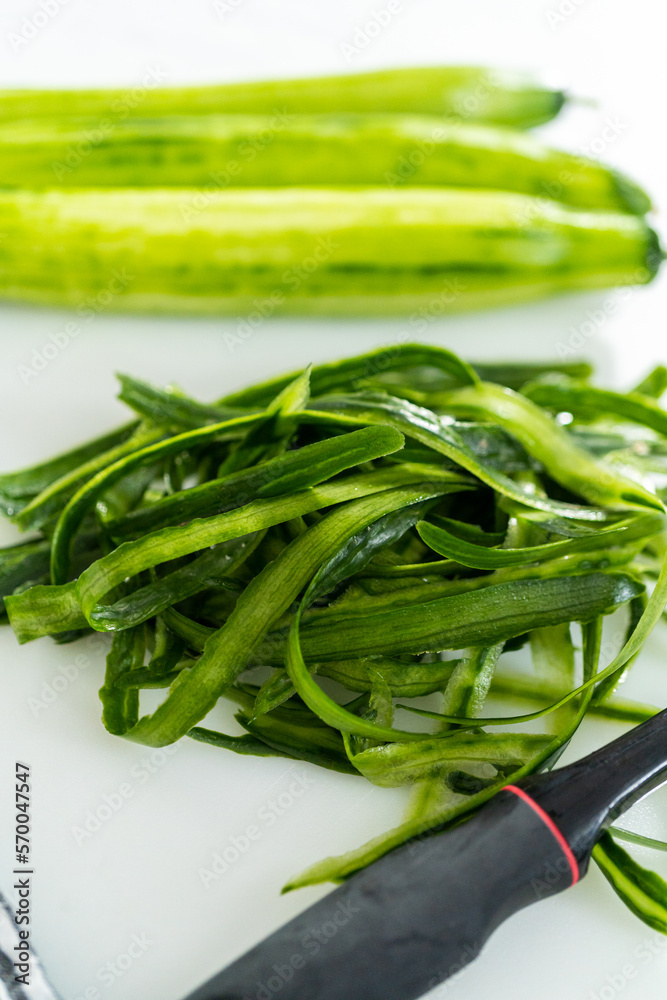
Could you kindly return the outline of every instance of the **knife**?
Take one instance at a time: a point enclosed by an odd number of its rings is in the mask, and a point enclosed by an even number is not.
[[[581,761],[543,774],[532,775],[502,789],[468,821],[450,829],[410,841],[379,859],[261,942],[186,998],[195,1000],[414,1000],[457,972],[477,956],[493,930],[516,911],[574,885],[586,873],[593,848],[603,831],[626,809],[667,779],[667,709]]]
[[[45,978],[41,965],[31,946],[29,946],[29,986],[23,986],[17,979],[19,972],[16,963],[21,964],[19,956],[26,947],[19,935],[19,928],[15,920],[15,913],[5,898],[0,893],[0,1000],[60,1000]]]

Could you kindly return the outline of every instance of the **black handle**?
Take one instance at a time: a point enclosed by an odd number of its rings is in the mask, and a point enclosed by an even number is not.
[[[361,872],[262,942],[189,996],[188,1000],[298,1000],[414,1000],[474,959],[493,930],[514,911],[573,884],[572,862],[547,822],[531,804],[509,791],[502,791],[476,816],[456,829],[405,844]]]
[[[591,852],[601,833],[623,812],[667,778],[667,710],[664,710],[607,745],[570,765],[544,774],[534,774],[519,783],[548,814],[568,842],[579,863],[581,874],[585,872]]]
[[[362,871],[265,940],[189,996],[187,1000],[291,1000],[415,1000],[475,958],[494,929],[516,910],[570,886],[586,871],[592,849],[601,832],[614,818],[667,777],[667,710],[593,754],[565,768],[530,777],[499,792],[476,816],[456,828],[407,843]]]

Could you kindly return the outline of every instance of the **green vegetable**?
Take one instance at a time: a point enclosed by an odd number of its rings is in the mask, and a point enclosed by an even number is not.
[[[301,645],[305,654],[317,660],[378,655],[398,655],[410,652],[435,652],[446,649],[459,649],[474,644],[489,645],[536,629],[566,621],[589,621],[598,615],[611,613],[617,606],[628,601],[639,592],[630,577],[610,573],[590,574],[582,576],[521,580],[498,584],[475,591],[394,609],[360,615],[344,611],[312,617],[301,633]],[[282,645],[274,638],[277,647],[273,656],[284,656]]]
[[[201,189],[182,196],[182,214],[187,221],[200,216],[214,188],[353,185],[426,186],[506,190],[555,200],[586,210],[618,211],[644,214],[652,208],[648,196],[630,180],[593,160],[547,148],[537,140],[509,129],[446,124],[436,117],[381,113],[370,115],[338,114],[318,115],[216,115],[138,119],[118,124],[86,147],[86,156],[71,157],[84,136],[96,133],[97,121],[66,118],[0,124],[0,155],[3,165],[3,186],[38,189],[55,187],[169,187]]]
[[[553,410],[573,412],[582,421],[603,419],[608,416],[624,419],[651,429],[662,435],[667,434],[667,415],[655,401],[637,391],[625,394],[600,389],[570,380],[560,379],[556,381],[539,382],[526,386],[524,390],[526,395],[540,406]]]
[[[306,188],[215,190],[207,194],[201,211],[191,218],[184,210],[192,193],[185,189],[0,190],[0,229],[5,235],[0,262],[0,298],[83,307],[98,302],[106,309],[162,312],[255,314],[412,311],[437,304],[447,311],[525,300],[560,291],[648,282],[662,260],[656,236],[641,217],[618,213],[577,211],[548,199],[500,191],[441,188]]]
[[[551,149],[519,130],[550,120],[562,106],[564,97],[515,74],[475,67],[421,67],[319,78],[160,88],[149,77],[138,90],[0,91],[0,159],[4,167],[0,195],[0,298],[76,308],[84,317],[103,310],[245,315],[245,329],[274,314],[411,314],[416,327],[426,330],[430,315],[525,301],[570,290],[647,283],[664,259],[656,236],[644,218],[651,200],[634,182],[594,160]],[[165,409],[193,429],[216,408],[172,401]],[[158,408],[165,398],[139,390],[130,379],[124,391],[144,407]]]
[[[593,852],[594,859],[613,888],[629,909],[655,930],[667,935],[667,883],[654,872],[648,871],[638,864],[617,844],[609,833],[605,833]]]
[[[524,128],[544,123],[556,115],[564,103],[564,93],[542,87],[525,77],[502,70],[460,66],[442,66],[393,69],[348,75],[183,87],[157,87],[158,77],[149,72],[142,88],[135,90],[13,90],[0,92],[0,120],[45,119],[66,115],[96,117],[98,129],[103,133],[128,120],[187,114],[209,115],[224,112],[255,114],[307,114],[327,112],[388,112],[442,115],[457,121],[482,121]]]
[[[533,545],[515,549],[498,549],[466,541],[440,527],[424,522],[418,524],[417,529],[422,540],[438,553],[455,560],[462,565],[479,569],[497,569],[511,566],[524,565],[560,557],[573,552],[590,551],[597,549],[606,539],[609,544],[625,544],[634,537],[645,538],[649,536],[653,525],[657,534],[664,528],[661,514],[655,516],[641,515],[636,518],[617,523],[614,527],[604,528],[592,535],[587,535],[539,545]]]
[[[63,483],[72,472],[80,471],[83,465],[83,474],[95,468],[100,456],[117,447],[122,450],[122,442],[128,439],[137,426],[135,422],[62,455],[26,470],[0,475],[0,504],[3,514],[12,518],[36,496],[54,483]],[[30,521],[23,526],[39,527],[35,522]]]
[[[415,837],[424,836],[431,829],[439,829],[456,824],[468,814],[472,813],[505,784],[539,769],[567,743],[580,724],[587,710],[590,695],[585,695],[558,732],[543,749],[532,755],[522,766],[507,773],[499,769],[495,780],[483,788],[469,792],[463,798],[455,795],[446,780],[429,780],[417,783],[414,798],[403,823],[398,827],[339,858],[329,858],[314,865],[285,886],[284,892],[300,887],[326,881],[342,881],[396,847]],[[583,676],[589,679],[595,675],[600,654],[601,618],[583,628]]]
[[[551,765],[588,714],[636,724],[659,710],[613,695],[663,614],[667,599],[666,416],[658,402],[666,383],[659,369],[627,395],[590,386],[587,365],[470,365],[443,349],[409,343],[287,375],[207,403],[121,375],[121,398],[141,420],[32,469],[0,476],[4,509],[18,527],[36,533],[29,541],[0,550],[0,596],[19,643],[47,636],[66,643],[92,630],[112,634],[101,696],[103,723],[112,734],[153,747],[166,746],[185,735],[222,751],[295,759],[387,786],[412,787],[405,819],[397,828],[341,858],[326,859],[287,886],[341,880],[412,837],[462,822],[507,783]],[[653,928],[666,928],[664,883],[604,837],[594,856],[624,902]],[[206,716],[222,696],[235,703],[238,732],[220,733],[206,727]],[[140,696],[145,689],[163,693],[153,713],[142,714]],[[511,654],[524,645],[533,672],[517,673]],[[622,623],[601,643],[603,619],[618,611]],[[566,408],[572,419],[563,425],[554,417]]]

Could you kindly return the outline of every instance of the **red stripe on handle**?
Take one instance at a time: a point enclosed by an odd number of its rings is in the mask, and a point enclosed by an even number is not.
[[[529,806],[545,824],[557,841],[563,852],[571,869],[573,886],[579,879],[580,875],[578,863],[566,839],[553,821],[534,799],[522,789],[514,785],[507,785],[502,789],[513,793],[526,802]]]

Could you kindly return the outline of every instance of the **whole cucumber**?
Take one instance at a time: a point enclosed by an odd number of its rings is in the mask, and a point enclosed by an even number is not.
[[[661,257],[656,237],[643,219],[628,214],[580,212],[549,201],[505,192],[426,188],[303,189],[291,188],[208,192],[194,214],[190,211],[194,192],[186,189],[125,189],[30,192],[19,190],[0,190],[0,297],[86,308],[197,313],[236,313],[256,310],[261,302],[263,315],[280,312],[341,313],[406,311],[439,300],[445,311],[526,298],[560,290],[646,282],[654,275]]]
[[[405,112],[448,116],[458,121],[489,122],[521,128],[538,125],[553,118],[564,104],[564,94],[539,85],[527,77],[510,71],[468,66],[437,66],[432,67],[399,68],[355,74],[178,87],[162,87],[163,74],[158,70],[149,70],[137,85],[124,88],[87,90],[12,90],[0,92],[0,120],[58,117],[62,115],[95,116],[102,123],[113,123],[137,117],[223,113],[275,113],[304,114],[328,112]]]
[[[539,141],[515,130],[488,126],[446,124],[432,115],[360,114],[291,115],[279,112],[269,115],[240,114],[137,119],[104,129],[93,119],[62,118],[0,124],[0,154],[2,185],[41,189],[55,187],[202,187],[204,191],[242,187],[369,185],[408,186],[437,186],[507,190],[556,200],[589,210],[627,211],[642,214],[650,209],[650,199],[636,184],[597,161],[548,148]],[[194,195],[193,210],[201,199]]]

